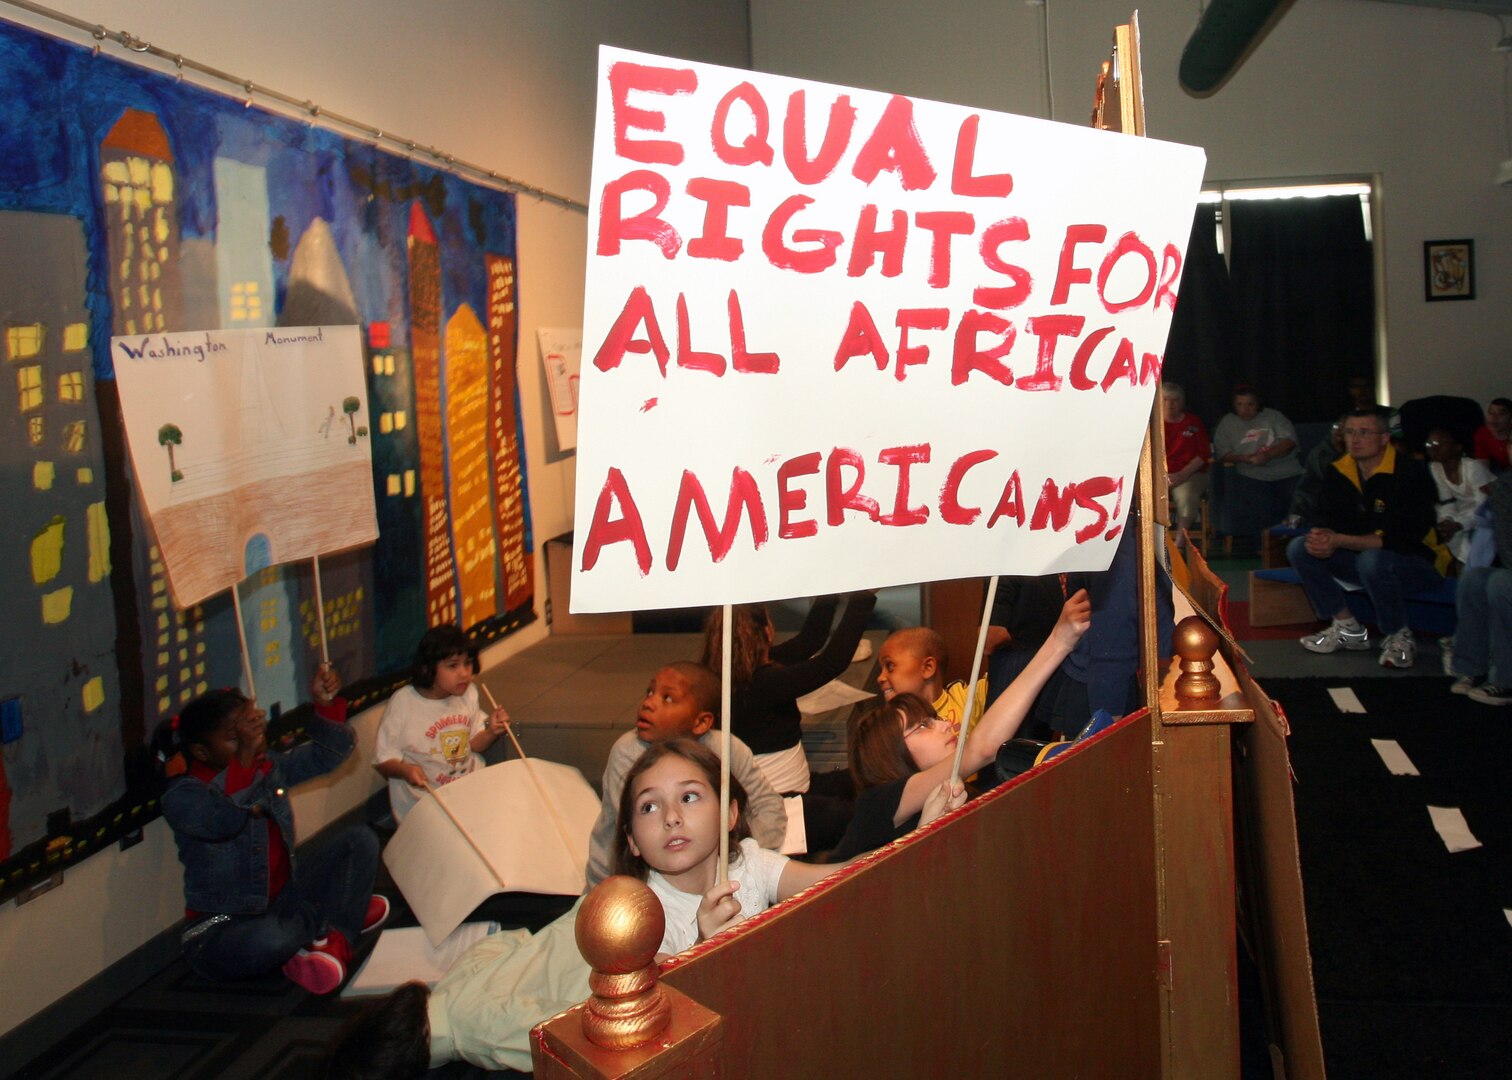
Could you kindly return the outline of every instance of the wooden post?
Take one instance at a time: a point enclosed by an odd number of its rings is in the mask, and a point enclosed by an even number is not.
[[[1155,957],[1159,987],[1163,1077],[1168,1079],[1236,1076],[1239,1072],[1238,992],[1235,947],[1235,881],[1230,730],[1224,721],[1202,724],[1167,723],[1162,710],[1156,599],[1158,550],[1156,478],[1164,476],[1164,461],[1154,461],[1162,429],[1161,401],[1157,393],[1139,466],[1137,490],[1141,676],[1150,713],[1157,899]],[[1115,29],[1113,54],[1100,82],[1093,122],[1137,137],[1146,135],[1137,15]]]
[[[722,1019],[690,998],[659,983],[655,956],[664,932],[665,918],[660,903],[647,885],[633,878],[613,875],[592,889],[579,909],[574,930],[578,949],[594,971],[589,981],[593,996],[586,1002],[536,1027],[532,1033],[533,1074],[541,1080],[565,1078],[701,1078],[721,1075]]]

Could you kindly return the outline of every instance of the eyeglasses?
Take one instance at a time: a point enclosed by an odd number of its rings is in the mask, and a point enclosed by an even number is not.
[[[905,739],[918,731],[923,730],[932,729],[938,725],[948,723],[938,716],[933,716],[920,721],[920,722],[904,729],[903,736]]]
[[[1344,428],[1343,433],[1346,438],[1374,438],[1386,436],[1387,432],[1370,429]]]

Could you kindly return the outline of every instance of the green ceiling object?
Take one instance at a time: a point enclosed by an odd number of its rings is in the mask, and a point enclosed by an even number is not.
[[[1295,0],[1212,0],[1202,15],[1184,49],[1179,66],[1179,79],[1183,88],[1194,96],[1208,96],[1220,88]]]

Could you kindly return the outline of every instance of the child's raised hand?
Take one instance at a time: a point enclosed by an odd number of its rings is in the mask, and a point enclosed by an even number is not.
[[[324,662],[316,668],[311,684],[311,697],[317,704],[326,705],[335,699],[343,685],[340,676],[329,662]]]
[[[486,724],[488,732],[495,737],[504,733],[509,724],[509,715],[503,707],[497,707],[488,717]]]
[[[697,921],[699,932],[699,940],[705,940],[717,934],[738,920],[742,907],[733,894],[739,889],[739,882],[734,879],[728,879],[724,882],[716,885],[704,894],[697,911]]]
[[[1053,632],[1062,643],[1069,647],[1074,647],[1090,625],[1092,615],[1089,595],[1086,589],[1081,589],[1065,601],[1059,618]]]
[[[925,825],[946,813],[962,806],[966,800],[965,786],[958,780],[953,782],[948,778],[936,788],[932,789],[926,797],[920,814],[919,827]]]
[[[244,765],[249,764],[266,751],[266,714],[254,706],[243,708],[233,721],[238,747],[237,752],[238,760]]]

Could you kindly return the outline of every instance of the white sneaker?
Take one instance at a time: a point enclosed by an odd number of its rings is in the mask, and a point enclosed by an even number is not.
[[[1411,668],[1415,661],[1415,640],[1410,629],[1404,628],[1387,636],[1382,642],[1379,662],[1380,666],[1401,669]]]
[[[1312,652],[1326,654],[1333,653],[1341,648],[1353,651],[1366,650],[1369,646],[1368,631],[1361,627],[1357,630],[1352,631],[1344,629],[1336,619],[1323,630],[1299,639],[1303,647]]]
[[[1461,676],[1450,686],[1450,693],[1460,695],[1468,695],[1474,689],[1480,685],[1483,680],[1479,677],[1469,676]]]

